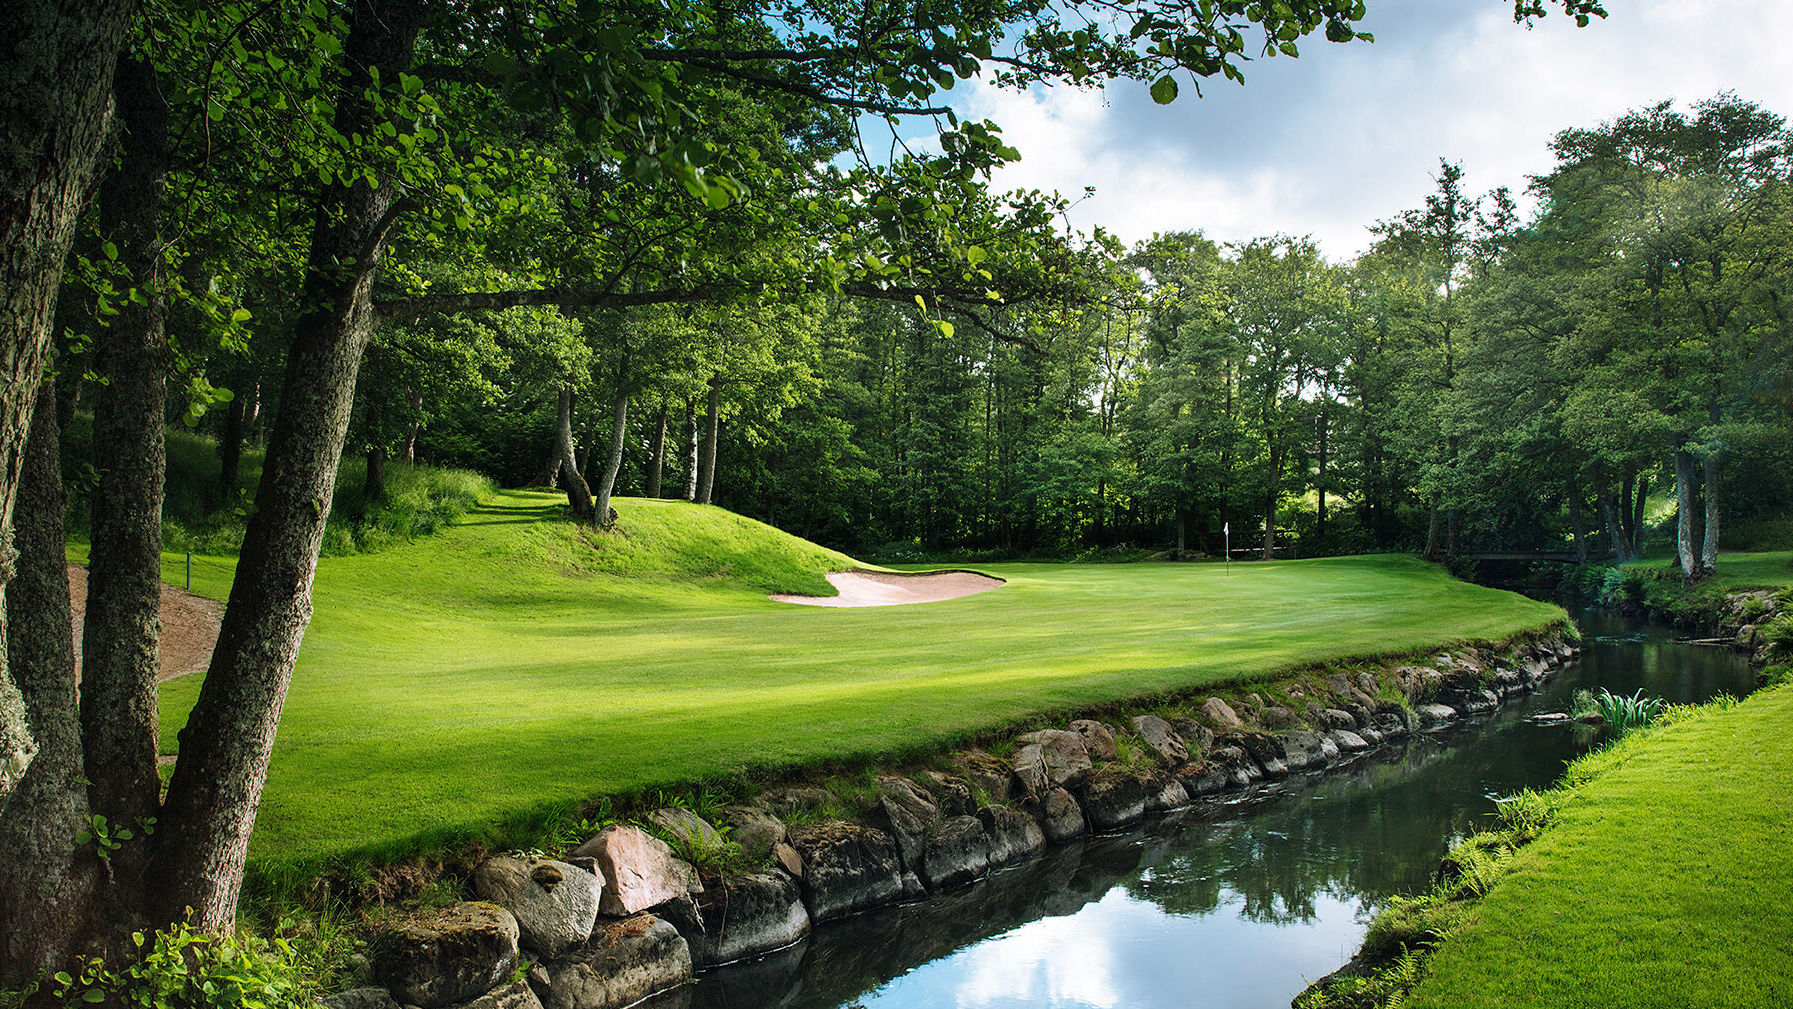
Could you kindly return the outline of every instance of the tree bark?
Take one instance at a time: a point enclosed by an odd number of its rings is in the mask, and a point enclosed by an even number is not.
[[[1588,552],[1581,490],[1578,483],[1572,483],[1569,489],[1568,498],[1573,545],[1579,563],[1585,564],[1588,559]]]
[[[93,333],[92,366],[101,378],[96,384],[92,453],[97,479],[92,496],[92,538],[82,650],[81,713],[91,810],[117,825],[136,827],[156,814],[160,792],[157,764],[157,674],[159,670],[161,521],[164,489],[165,319],[160,218],[171,152],[167,136],[168,110],[152,67],[140,59],[125,59],[117,66],[117,108],[124,132],[121,161],[102,186],[100,214],[101,230],[119,249],[119,261],[145,298],[129,300],[118,315]],[[114,869],[134,882],[148,847],[139,843],[122,849],[111,859]]]
[[[581,473],[574,454],[571,421],[573,390],[570,385],[562,385],[559,396],[557,435],[557,445],[560,462],[560,476],[567,493],[570,507],[577,522],[594,526],[598,521],[590,489]]]
[[[1641,558],[1641,532],[1645,518],[1649,480],[1647,475],[1638,476],[1635,499],[1631,506],[1631,520],[1629,528],[1630,545],[1628,550],[1633,559]]]
[[[30,732],[39,750],[15,788],[0,804],[0,920],[0,980],[18,983],[65,964],[92,924],[88,913],[98,880],[98,864],[90,848],[75,844],[76,835],[86,827],[89,810],[72,642],[72,627],[63,520],[65,500],[60,470],[58,416],[47,384],[40,394],[21,475],[21,492],[35,505],[21,513],[15,534],[19,557],[18,575],[8,588],[4,614],[8,666],[20,689]]]
[[[1682,448],[1675,451],[1677,510],[1677,556],[1685,578],[1692,579],[1698,574],[1699,568],[1694,543],[1696,538],[1695,523],[1694,483],[1695,477],[1694,461],[1691,453]]]
[[[110,122],[115,63],[137,4],[131,0],[27,0],[7,6],[4,21],[9,42],[0,47],[0,595],[14,574],[13,517],[27,441],[31,435],[61,278],[75,227],[88,204]],[[0,660],[0,740],[28,736],[16,685]]]
[[[248,410],[247,397],[239,392],[232,400],[226,411],[225,421],[219,444],[220,466],[219,490],[221,502],[227,506],[231,503],[239,476],[242,450],[246,434],[245,418]]]
[[[330,186],[322,197],[314,223],[300,304],[308,309],[296,321],[278,411],[221,630],[199,698],[181,735],[180,755],[164,806],[149,877],[155,884],[150,906],[160,921],[180,920],[189,906],[197,928],[222,931],[233,925],[249,839],[291,673],[311,612],[311,587],[347,431],[359,364],[374,326],[371,289],[387,233],[396,219],[393,183]],[[410,64],[421,17],[422,0],[362,0],[354,5],[344,51],[348,72],[338,100],[336,128],[342,135],[370,134],[379,126],[365,93],[373,73],[390,83]]]
[[[613,411],[613,418],[607,463],[596,490],[594,511],[598,522],[606,528],[613,524],[610,502],[613,494],[623,457],[627,431],[627,410],[630,392],[629,381],[629,358],[625,353],[620,364]]]
[[[1441,513],[1436,497],[1431,504],[1429,512],[1427,538],[1424,553],[1425,559],[1435,561],[1439,559],[1440,555],[1439,545],[1441,526]]]
[[[667,406],[663,400],[659,407],[657,419],[650,445],[649,461],[644,491],[646,498],[655,499],[660,497],[664,471],[664,460],[667,429]]]
[[[382,437],[383,411],[376,395],[368,405],[366,420],[368,446],[366,453],[363,493],[363,502],[369,504],[383,501],[386,496],[386,453]]]
[[[407,465],[414,465],[416,460],[416,446],[421,427],[423,396],[421,392],[412,392],[409,399],[411,414],[402,448],[402,462]]]
[[[1600,504],[1603,519],[1612,542],[1615,557],[1621,564],[1632,559],[1629,554],[1627,540],[1612,499],[1610,488],[1603,488],[1600,494]]]
[[[694,405],[688,401],[686,412],[686,426],[689,432],[684,496],[687,501],[696,502],[698,495],[700,444],[700,433]]]
[[[697,503],[707,505],[712,503],[714,487],[721,399],[722,379],[720,374],[715,374],[710,380],[701,457],[699,461],[698,485],[696,492]]]
[[[1720,451],[1715,447],[1708,450],[1705,458],[1704,473],[1704,532],[1699,565],[1703,574],[1709,575],[1715,573],[1719,548],[1721,525]]]

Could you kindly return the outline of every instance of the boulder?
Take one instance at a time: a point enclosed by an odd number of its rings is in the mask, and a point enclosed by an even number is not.
[[[614,824],[605,828],[574,851],[572,856],[594,858],[605,881],[599,911],[612,918],[633,915],[669,900],[703,891],[696,872],[690,865],[676,858],[671,848],[663,841],[634,826]]]
[[[374,980],[388,989],[399,1002],[425,1009],[438,1009],[481,996],[511,974],[519,959],[519,933],[516,919],[504,908],[489,902],[464,902],[399,922],[376,937],[372,964]]]
[[[1023,812],[1003,806],[986,805],[978,813],[989,841],[988,867],[994,869],[1033,858],[1044,852],[1046,841],[1045,835],[1038,821]]]
[[[1338,708],[1325,708],[1322,715],[1326,727],[1333,729],[1351,729],[1356,727],[1357,723],[1350,713]]]
[[[400,1009],[399,1005],[387,989],[379,987],[364,987],[339,993],[321,999],[321,1005],[326,1009]]]
[[[1319,738],[1322,755],[1328,764],[1340,758],[1341,752],[1336,742],[1328,735],[1320,735]]]
[[[1186,765],[1174,772],[1174,776],[1183,786],[1187,795],[1192,799],[1215,794],[1225,790],[1230,783],[1225,771],[1216,764],[1208,761]]]
[[[949,816],[974,815],[977,807],[970,785],[965,779],[938,771],[928,770],[922,772],[920,776],[924,787],[938,805],[942,813]]]
[[[1352,702],[1341,707],[1353,718],[1354,724],[1348,728],[1359,729],[1370,724],[1373,712],[1371,707],[1357,702]]]
[[[1359,674],[1356,679],[1356,683],[1360,691],[1372,697],[1376,696],[1379,692],[1379,684],[1374,674],[1366,671]]]
[[[1373,747],[1379,745],[1385,741],[1385,736],[1371,724],[1359,727],[1356,732],[1366,743]]]
[[[699,968],[749,958],[794,944],[810,931],[810,922],[798,882],[785,872],[776,869],[727,878],[708,886],[695,903],[696,915],[679,908],[684,902],[668,905],[666,917],[673,922],[686,939],[694,966]]]
[[[1179,780],[1169,775],[1164,775],[1154,783],[1157,789],[1147,799],[1146,807],[1150,811],[1168,811],[1184,808],[1190,804],[1191,798],[1186,788]]]
[[[1381,736],[1384,741],[1395,739],[1407,735],[1410,729],[1405,718],[1396,715],[1385,713],[1378,713],[1373,718],[1373,727]]]
[[[655,809],[646,815],[646,821],[687,848],[702,851],[720,849],[724,843],[722,836],[712,824],[691,811],[675,807]]]
[[[1054,788],[1037,797],[1030,798],[1022,806],[1022,811],[1033,817],[1038,823],[1047,841],[1053,844],[1062,844],[1081,836],[1087,831],[1086,820],[1081,807],[1071,793],[1061,788]]]
[[[922,882],[932,891],[974,881],[984,875],[989,865],[991,845],[982,820],[973,816],[955,816],[945,820],[938,829],[927,841],[918,869]]]
[[[784,822],[765,809],[749,805],[732,805],[721,808],[721,820],[731,828],[733,838],[748,858],[761,862],[772,855],[773,848],[786,840],[787,832]]]
[[[1277,779],[1288,776],[1290,770],[1284,758],[1283,748],[1274,736],[1261,733],[1236,733],[1225,737],[1225,744],[1244,750],[1258,766],[1266,778]]]
[[[1328,761],[1322,745],[1322,738],[1318,733],[1308,730],[1292,730],[1280,734],[1277,738],[1283,751],[1286,765],[1292,770],[1299,771],[1324,767]]]
[[[1035,743],[1018,746],[1011,757],[1011,773],[1023,796],[1039,796],[1053,787],[1047,774],[1043,748]]]
[[[877,829],[843,822],[828,822],[791,831],[791,844],[802,858],[804,899],[814,923],[895,901],[903,895],[902,868],[896,843],[889,834]]]
[[[959,770],[960,776],[970,785],[975,798],[981,793],[982,803],[1006,804],[1011,796],[1013,780],[1009,764],[987,753],[974,752],[955,755],[954,761]]]
[[[604,880],[600,875],[568,863],[545,859],[526,859],[498,855],[480,864],[472,874],[473,889],[480,899],[505,907],[517,921],[520,945],[550,960],[590,937],[597,916]]]
[[[1217,697],[1211,697],[1201,705],[1201,714],[1217,727],[1224,730],[1243,728],[1243,722],[1232,708],[1223,700]]]
[[[1230,783],[1236,787],[1245,787],[1262,778],[1263,773],[1254,760],[1240,747],[1230,745],[1216,747],[1209,755],[1209,760],[1218,765],[1226,774]]]
[[[1283,729],[1290,728],[1296,725],[1299,719],[1293,710],[1282,706],[1272,706],[1266,708],[1260,716],[1259,722],[1267,729]]]
[[[1341,752],[1348,753],[1362,752],[1368,749],[1370,745],[1360,734],[1348,729],[1336,729],[1329,733],[1329,738],[1334,742]]]
[[[1116,759],[1117,753],[1114,729],[1098,720],[1081,719],[1070,722],[1068,730],[1076,733],[1082,738],[1087,752],[1092,760],[1109,761]]]
[[[786,817],[793,813],[811,810],[835,804],[839,801],[828,789],[811,785],[796,785],[769,790],[758,797],[757,804],[762,805],[776,816]]]
[[[693,977],[693,964],[687,941],[671,922],[648,913],[599,924],[590,940],[563,957],[537,966],[530,973],[530,981],[544,1009],[621,1009],[667,989],[689,982]]]
[[[1045,730],[1018,737],[1024,748],[1038,747],[1046,779],[1052,787],[1075,788],[1089,777],[1092,765],[1088,751],[1079,733],[1063,730]]]
[[[1427,726],[1443,724],[1454,720],[1459,716],[1456,710],[1446,705],[1437,703],[1426,703],[1417,705],[1413,708],[1419,718],[1422,725]]]
[[[791,875],[800,880],[805,878],[805,869],[801,855],[794,846],[786,841],[774,845],[772,852],[773,861]]]
[[[1157,790],[1151,786],[1151,778],[1134,772],[1110,769],[1094,776],[1084,789],[1081,797],[1084,811],[1092,828],[1099,831],[1116,829],[1136,822],[1143,817],[1147,803]]]
[[[875,783],[880,796],[872,815],[873,822],[894,837],[904,865],[912,867],[918,864],[927,834],[940,818],[940,811],[928,794],[906,779],[893,776],[880,776]]]
[[[1174,768],[1187,762],[1189,758],[1188,748],[1164,719],[1153,715],[1139,715],[1131,720],[1135,730],[1146,744],[1167,767]]]
[[[1212,730],[1193,719],[1185,716],[1180,716],[1169,720],[1173,729],[1183,741],[1191,754],[1205,753],[1214,741],[1215,735]]]
[[[518,980],[484,994],[467,1002],[457,1005],[452,1009],[542,1009],[541,1003],[527,980]]]

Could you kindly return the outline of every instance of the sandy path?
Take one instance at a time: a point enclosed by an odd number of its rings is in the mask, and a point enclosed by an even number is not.
[[[769,597],[775,601],[823,607],[855,607],[888,606],[940,601],[986,592],[1006,584],[1000,579],[965,571],[929,572],[911,574],[845,571],[829,573],[826,577],[840,594],[830,597],[774,594]]]
[[[164,583],[161,587],[160,613],[162,625],[160,681],[204,670],[208,665],[218,635],[223,608],[220,602],[195,595]],[[87,570],[83,565],[69,564],[68,569],[73,616],[75,659],[79,670],[87,589]]]

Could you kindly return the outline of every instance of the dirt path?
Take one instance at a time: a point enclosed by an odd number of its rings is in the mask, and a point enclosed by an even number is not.
[[[223,604],[163,583],[160,608],[162,625],[160,681],[202,671],[207,667],[219,632]],[[83,565],[69,564],[68,569],[73,616],[75,656],[78,670],[80,665],[87,583],[87,570]]]
[[[989,591],[1006,584],[1000,579],[965,571],[906,573],[847,571],[827,574],[827,579],[838,591],[838,595],[829,597],[774,594],[769,597],[775,601],[823,607],[857,607],[886,606],[941,601]]]

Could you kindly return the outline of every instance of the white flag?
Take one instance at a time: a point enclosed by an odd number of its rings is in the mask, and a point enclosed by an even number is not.
[[[1225,522],[1227,523],[1223,523],[1223,535],[1230,535],[1230,522]]]

